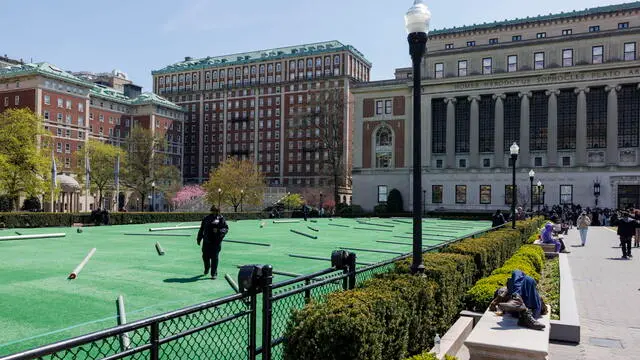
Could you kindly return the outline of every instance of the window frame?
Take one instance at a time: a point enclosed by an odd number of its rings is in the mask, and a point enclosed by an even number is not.
[[[468,75],[468,60],[458,60],[458,72],[457,70],[458,77],[463,77]],[[461,75],[461,70],[464,70],[464,75]],[[464,68],[461,67],[461,64],[464,64]]]
[[[493,64],[492,57],[486,57],[482,59],[482,74],[485,75],[491,75],[493,72]],[[486,59],[487,60],[489,61],[489,65],[487,66],[485,63]]]
[[[442,185],[432,185],[431,188],[431,203],[434,204],[442,204],[443,202],[443,198],[444,186]]]
[[[623,46],[623,57],[624,61],[635,61],[637,58],[637,43],[635,42],[625,42]],[[627,45],[633,45],[633,50],[631,51],[627,51]],[[632,55],[632,57],[628,58],[627,57],[628,54]]]
[[[492,190],[491,185],[479,185],[479,203],[483,205],[486,205],[491,204],[492,196]],[[487,198],[488,196],[488,200],[487,202]]]
[[[467,185],[455,185],[455,203],[458,204],[466,204],[467,202]]]
[[[560,185],[559,186],[559,195],[560,203],[561,205],[568,204],[573,204],[573,185],[567,184],[562,184]],[[569,189],[569,193],[563,193],[563,190],[567,190],[565,189]],[[568,196],[569,198],[569,202],[566,202],[565,198]]]
[[[388,186],[386,185],[378,185],[377,187],[378,195],[377,200],[378,198],[378,204],[382,204],[387,202],[388,200],[388,191],[389,193]],[[381,201],[381,196],[384,196],[384,200]],[[385,191],[380,191],[383,190]]]
[[[604,62],[604,45],[594,45],[596,46],[592,46],[592,52],[591,50],[592,56],[592,64],[603,64]],[[600,49],[601,53],[598,55],[595,54],[596,50],[596,49]],[[597,63],[596,61],[597,57],[600,57],[599,61]]]
[[[518,70],[518,55],[514,55],[516,54],[512,55],[507,55],[507,72],[517,72]],[[515,63],[512,64],[510,61],[513,58],[515,58]],[[512,70],[511,67],[512,65],[516,67]]]
[[[444,78],[444,63],[435,63],[434,66],[434,77],[435,79],[439,79]],[[440,71],[439,69],[438,71],[438,67],[441,67]]]
[[[546,38],[546,32],[540,32],[536,34],[536,39],[539,39]]]
[[[572,48],[562,49],[562,66],[565,67],[573,67],[574,65],[574,49]],[[570,58],[564,56],[566,52],[570,52],[571,56]],[[567,65],[565,62],[566,59],[570,59],[571,63],[570,65]]]
[[[541,70],[545,69],[545,52],[535,52],[534,55],[534,70]],[[537,58],[540,54],[542,56],[542,60],[537,60]],[[540,63],[541,61],[541,65]]]

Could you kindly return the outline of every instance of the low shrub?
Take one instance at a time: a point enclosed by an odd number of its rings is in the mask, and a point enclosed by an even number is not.
[[[382,215],[388,213],[388,209],[386,204],[379,204],[374,207],[374,214],[377,215]]]
[[[387,204],[388,212],[395,213],[401,213],[404,211],[402,195],[401,195],[400,191],[394,188],[389,193],[387,200]]]
[[[438,360],[438,358],[434,353],[424,352],[426,353],[419,354],[406,359],[404,360]],[[445,355],[444,360],[458,360],[458,358],[454,356],[449,355]]]
[[[346,205],[337,209],[337,214],[338,216],[347,217],[355,217],[364,215],[364,211],[360,205]]]
[[[505,262],[503,266],[493,271],[491,275],[502,274],[511,274],[513,270],[521,270],[526,274],[535,279],[533,280],[539,281],[541,276],[539,272],[535,270],[535,266],[531,262],[528,257],[517,254]]]
[[[518,256],[523,256],[528,257],[535,269],[537,273],[541,274],[544,266],[544,262],[545,256],[544,251],[541,246],[535,245],[523,245],[518,251]]]

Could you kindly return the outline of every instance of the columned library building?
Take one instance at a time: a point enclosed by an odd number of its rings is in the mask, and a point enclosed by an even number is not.
[[[518,206],[537,209],[538,205],[573,204],[614,208],[640,204],[640,62],[637,57],[640,38],[640,1],[577,11],[433,31],[429,34],[428,49],[422,65],[422,158],[423,210],[485,210],[508,209],[511,203],[512,173],[509,148],[515,141],[521,148],[516,165]],[[356,118],[353,169],[353,202],[369,209],[386,200],[387,193],[395,187],[402,193],[407,211],[412,209],[412,68],[397,69],[395,79],[356,85],[354,89]],[[529,173],[532,168],[535,172],[532,190]]]

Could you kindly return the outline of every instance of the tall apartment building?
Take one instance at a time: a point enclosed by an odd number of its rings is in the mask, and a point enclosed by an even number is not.
[[[183,61],[153,72],[154,92],[182,106],[185,111],[185,147],[184,177],[186,181],[199,183],[206,180],[209,174],[226,156],[239,156],[252,159],[259,165],[271,185],[308,186],[327,184],[327,177],[323,170],[326,155],[312,145],[318,142],[318,134],[296,122],[303,114],[313,113],[314,95],[330,88],[341,89],[344,95],[343,144],[347,158],[344,164],[346,176],[342,183],[348,184],[351,165],[351,149],[353,126],[353,101],[351,90],[355,83],[369,81],[371,63],[354,47],[335,41],[318,43],[198,59],[187,57]]]
[[[425,209],[458,209],[492,210],[509,208],[511,177],[509,148],[514,141],[518,143],[520,151],[517,164],[518,203],[531,205],[529,194],[534,191],[534,209],[540,202],[548,205],[569,203],[606,207],[640,206],[640,66],[638,47],[640,36],[640,1],[577,11],[444,29],[430,32],[422,68],[422,133],[423,200]],[[396,70],[396,79],[358,85],[353,91],[356,103],[356,131],[354,139],[354,202],[369,209],[386,200],[386,193],[394,188],[400,190],[411,209],[412,120],[412,99],[411,68]],[[530,187],[528,171],[535,169],[534,185],[540,180],[544,188]]]
[[[151,129],[155,133],[159,133],[166,138],[168,147],[159,150],[167,155],[167,162],[181,169],[182,163],[183,112],[182,108],[153,93],[141,93],[141,87],[131,84],[124,84],[121,91],[80,78],[53,65],[44,62],[9,66],[0,69],[0,112],[10,108],[29,108],[43,119],[45,129],[52,133],[59,174],[70,174],[77,165],[74,153],[80,150],[90,138],[117,145],[123,144],[132,128],[138,126]],[[80,197],[79,201],[73,204],[73,210],[88,210],[90,204],[84,204],[84,198]]]

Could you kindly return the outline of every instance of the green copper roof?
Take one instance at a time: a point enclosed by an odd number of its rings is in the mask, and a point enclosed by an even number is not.
[[[545,21],[572,18],[598,14],[615,12],[620,11],[636,9],[640,9],[640,1],[635,1],[635,2],[597,7],[576,11],[556,13],[557,14],[540,15],[535,17],[531,17],[508,20],[498,22],[468,25],[469,26],[456,27],[430,31],[429,35],[439,35],[457,33],[478,30],[488,29],[519,24]]]
[[[173,64],[159,70],[152,71],[152,75],[210,68],[231,66],[251,63],[268,60],[276,60],[286,58],[295,57],[347,50],[352,52],[362,61],[371,66],[371,62],[366,59],[362,53],[350,45],[345,45],[338,41],[333,41],[323,42],[264,50],[197,59],[194,59]]]
[[[24,75],[43,75],[80,85],[88,87],[92,86],[85,81],[51,64],[44,62],[39,63],[33,63],[11,66],[0,68],[0,78],[9,78]]]
[[[129,97],[125,96],[123,92],[117,90],[106,86],[97,84],[93,84],[93,86],[90,91],[90,96],[95,97],[105,98],[105,99],[128,104],[131,100]]]
[[[131,105],[143,105],[152,104],[167,107],[176,110],[183,111],[182,107],[179,106],[153,93],[146,92],[131,100]]]

